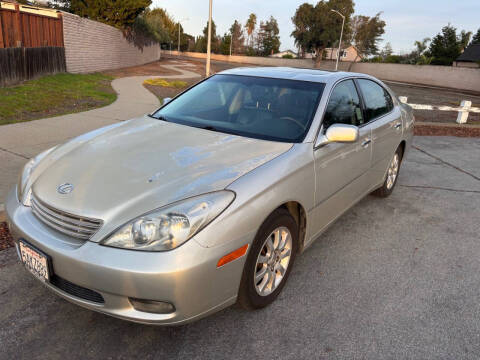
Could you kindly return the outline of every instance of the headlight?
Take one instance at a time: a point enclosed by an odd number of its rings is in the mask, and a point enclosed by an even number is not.
[[[181,245],[195,235],[225,210],[231,203],[235,196],[233,192],[229,191],[219,191],[190,198],[164,207],[139,217],[125,225],[109,237],[101,242],[103,245],[120,248],[149,251],[165,251],[173,249]]]
[[[18,199],[22,204],[26,206],[30,206],[30,198],[29,193],[30,189],[27,189],[27,184],[31,174],[41,160],[45,157],[57,147],[53,147],[41,153],[35,157],[29,160],[22,170],[17,186],[17,195]]]

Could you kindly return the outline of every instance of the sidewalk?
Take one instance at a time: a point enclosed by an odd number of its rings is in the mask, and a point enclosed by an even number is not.
[[[17,182],[20,170],[26,161],[40,152],[79,135],[103,126],[141,116],[156,109],[160,104],[156,96],[142,86],[144,80],[157,77],[178,79],[195,78],[202,76],[188,69],[188,64],[180,62],[176,65],[164,65],[164,67],[180,72],[182,75],[156,76],[138,76],[114,79],[112,86],[118,94],[117,100],[112,104],[108,106],[84,112],[14,124],[0,126],[0,212],[2,211],[1,206],[10,188]]]

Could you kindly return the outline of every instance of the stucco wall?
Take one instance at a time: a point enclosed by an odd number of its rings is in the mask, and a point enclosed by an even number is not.
[[[63,13],[63,21],[64,39],[67,71],[73,73],[85,73],[132,66],[144,64],[160,59],[160,48],[158,44],[146,47],[140,49],[130,42],[126,40],[121,31],[115,28],[102,23],[82,18],[78,16],[67,13]]]
[[[469,91],[480,92],[480,69],[465,68],[448,66],[416,65],[365,63],[354,63],[350,71],[369,74],[383,80],[395,81],[408,83],[442,87]],[[212,54],[212,60],[239,63],[250,64],[262,66],[285,66],[307,68],[313,68],[313,60],[309,59],[282,59],[262,57],[231,56]],[[322,60],[321,68],[325,70],[334,70],[336,61]],[[179,55],[192,58],[205,59],[207,54],[186,52]],[[338,69],[347,71],[350,63],[346,62],[341,62]],[[164,51],[165,56],[179,56],[176,51]]]

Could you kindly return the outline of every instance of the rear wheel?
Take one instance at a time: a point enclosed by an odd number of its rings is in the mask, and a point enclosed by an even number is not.
[[[254,240],[245,265],[239,291],[238,302],[244,309],[256,309],[264,307],[268,305],[275,300],[283,288],[291,271],[298,247],[298,227],[295,221],[288,211],[284,209],[276,209],[265,221],[260,228]]]
[[[385,180],[382,186],[371,194],[379,197],[388,197],[392,193],[397,181],[401,164],[403,153],[402,148],[399,146],[392,158],[388,168]]]

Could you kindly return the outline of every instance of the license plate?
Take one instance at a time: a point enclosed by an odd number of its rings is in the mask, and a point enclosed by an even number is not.
[[[49,281],[50,274],[49,273],[49,265],[48,256],[32,246],[21,240],[19,240],[19,247],[21,260],[27,269],[35,276],[42,281],[45,282]]]

